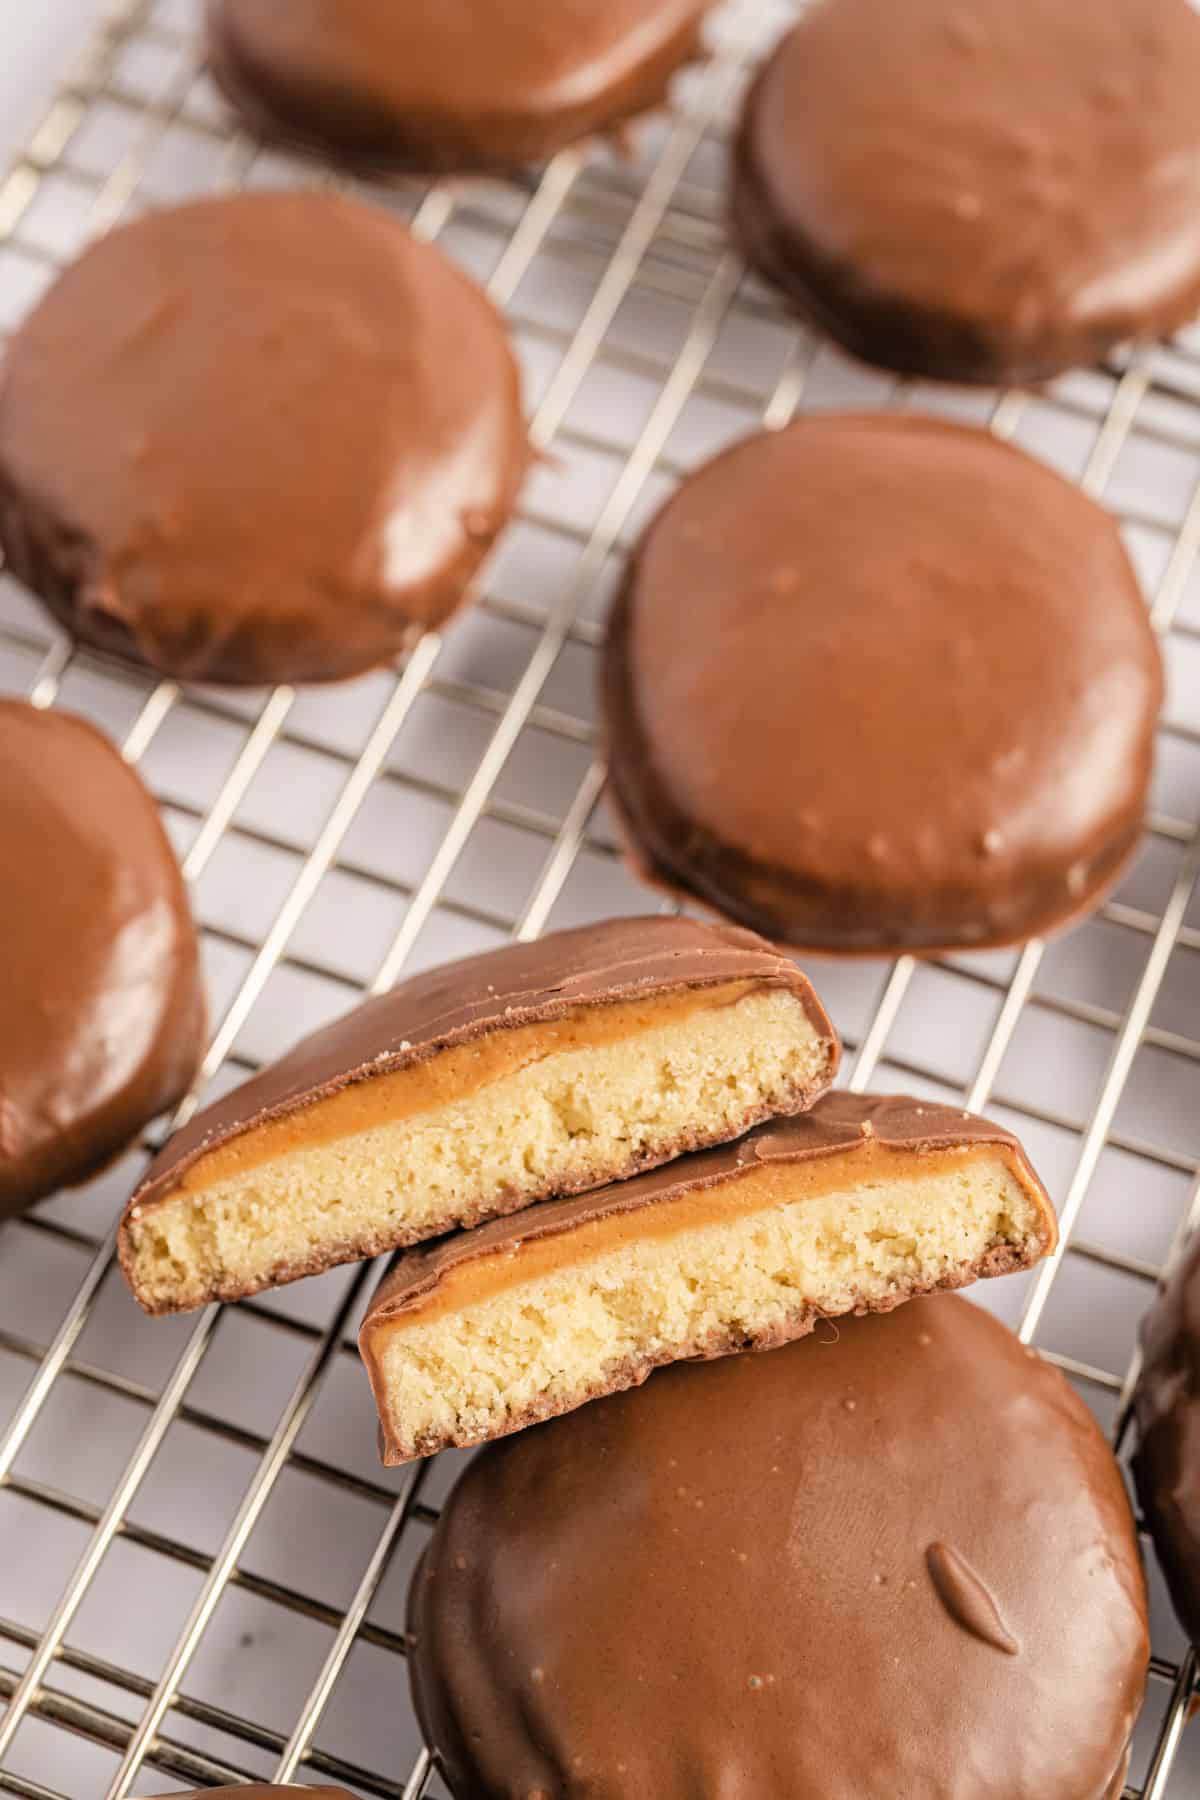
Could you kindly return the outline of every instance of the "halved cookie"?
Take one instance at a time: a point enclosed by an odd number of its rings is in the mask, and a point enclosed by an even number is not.
[[[135,1296],[152,1313],[241,1298],[275,1285],[644,1170],[692,1149],[732,1139],[766,1118],[807,1108],[829,1084],[837,1067],[838,1041],[807,980],[791,961],[745,930],[661,917],[610,921],[499,950],[427,972],[360,1007],[203,1112],[169,1142],[129,1204],[120,1233],[121,1262]]]
[[[640,1382],[657,1366],[677,1360],[772,1347],[809,1332],[819,1318],[890,1309],[913,1296],[1028,1267],[1054,1247],[1057,1226],[1049,1199],[1014,1136],[966,1112],[910,1099],[827,1094],[808,1115],[764,1125],[741,1142],[689,1157],[640,1178],[547,1206],[406,1256],[381,1286],[363,1324],[359,1343],[380,1412],[385,1463],[491,1439]]]

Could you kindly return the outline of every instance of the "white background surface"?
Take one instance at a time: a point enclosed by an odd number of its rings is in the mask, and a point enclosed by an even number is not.
[[[101,12],[101,0],[0,0],[0,166],[6,163],[36,125],[53,86],[77,48],[83,44]]]

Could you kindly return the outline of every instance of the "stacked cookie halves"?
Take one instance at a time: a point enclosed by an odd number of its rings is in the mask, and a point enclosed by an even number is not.
[[[779,1344],[809,1332],[818,1318],[890,1309],[909,1297],[1030,1265],[1054,1245],[1053,1210],[1016,1140],[955,1108],[829,1092],[839,1056],[837,1037],[805,976],[763,940],[736,927],[657,917],[609,921],[429,971],[359,1008],[196,1117],[167,1144],[131,1201],[121,1228],[121,1263],[139,1303],[159,1313],[230,1300],[349,1261],[405,1250],[366,1315],[360,1343],[381,1416],[388,1462],[495,1437],[641,1381],[661,1363]]]
[[[958,1108],[831,1091],[840,1045],[810,984],[789,959],[743,928],[659,916],[597,924],[427,972],[363,1006],[200,1115],[168,1144],[130,1204],[121,1228],[121,1262],[141,1304],[159,1313],[232,1298],[394,1247],[402,1252],[372,1301],[360,1334],[388,1463],[492,1439],[454,1484],[411,1578],[405,1638],[413,1700],[427,1747],[455,1800],[694,1800],[697,1795],[795,1797],[1107,1800],[1121,1790],[1147,1666],[1146,1599],[1129,1504],[1111,1451],[1066,1379],[983,1311],[939,1290],[1034,1264],[1056,1241],[1053,1209],[1014,1137]]]

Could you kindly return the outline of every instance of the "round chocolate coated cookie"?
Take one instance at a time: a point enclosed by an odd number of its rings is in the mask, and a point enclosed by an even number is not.
[[[644,1800],[899,1800],[1102,1800],[1118,1786],[1147,1668],[1145,1595],[1132,1519],[1118,1467],[1091,1416],[1064,1379],[979,1308],[945,1295],[839,1325],[779,1351],[674,1367],[645,1384],[488,1448],[468,1468],[447,1503],[412,1587],[410,1668],[419,1718],[457,1800]]]
[[[223,92],[257,130],[298,140],[339,159],[375,167],[440,171],[502,168],[544,159],[567,144],[619,124],[663,101],[671,73],[698,51],[700,22],[711,0],[430,0],[208,0],[209,64]]]
[[[694,474],[665,506],[637,549],[610,624],[604,676],[614,796],[635,855],[648,874],[779,940],[816,951],[918,953],[1022,941],[1088,908],[1117,875],[1139,835],[1162,689],[1161,657],[1114,521],[1070,483],[986,433],[908,414],[816,416],[742,442]]]
[[[1200,21],[1185,0],[840,0],[810,6],[751,87],[737,144],[733,209],[736,231],[759,270],[856,354],[901,371],[965,381],[1033,380],[1097,359],[1125,339],[1157,336],[1186,322],[1200,305]]]
[[[178,866],[153,802],[134,772],[100,733],[79,718],[0,699],[0,938],[4,970],[0,984],[0,1217],[19,1211],[56,1188],[84,1180],[123,1150],[144,1124],[185,1095],[201,1057],[204,1021],[197,943]]]
[[[511,509],[527,458],[517,372],[501,320],[483,294],[435,248],[420,244],[389,214],[325,192],[225,196],[150,215],[99,240],[56,283],[15,337],[0,376],[0,541],[11,566],[80,640],[178,678],[246,684],[350,677],[394,656],[418,627],[435,625],[452,612]]]
[[[1141,1327],[1143,1362],[1134,1399],[1138,1446],[1133,1465],[1139,1497],[1165,1574],[1175,1610],[1193,1643],[1200,1644],[1200,1235],[1195,1233]]]

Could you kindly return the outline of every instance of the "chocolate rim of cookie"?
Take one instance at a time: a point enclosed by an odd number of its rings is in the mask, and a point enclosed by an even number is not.
[[[1137,1444],[1131,1463],[1136,1489],[1177,1617],[1193,1642],[1200,1642],[1200,1492],[1195,1451],[1200,1408],[1200,1231],[1193,1231],[1139,1327],[1142,1363],[1133,1397]]]
[[[1059,936],[1092,915],[1129,869],[1145,834],[1141,817],[1090,866],[1082,898],[1069,910],[1057,910],[1010,932],[994,932],[975,938],[936,933],[920,943],[881,933],[872,941],[848,943],[834,932],[824,933],[811,922],[798,923],[787,905],[775,898],[779,890],[789,891],[806,910],[814,906],[814,889],[790,871],[757,863],[689,823],[650,776],[632,770],[634,746],[644,746],[629,696],[628,663],[624,655],[634,575],[628,572],[611,609],[602,673],[607,719],[608,794],[620,833],[620,847],[627,862],[644,883],[674,900],[697,903],[717,917],[770,937],[798,954],[835,957],[841,962],[905,955],[924,960],[971,951],[1017,949],[1036,937]],[[655,806],[693,853],[703,852],[702,864],[676,851],[654,812]]]
[[[777,1796],[779,1770],[796,1770],[796,1793],[885,1796],[1022,1793],[1096,1800],[1114,1791],[1141,1698],[1149,1650],[1145,1594],[1134,1523],[1118,1466],[1095,1421],[1068,1382],[985,1310],[942,1296],[767,1355],[668,1371],[648,1385],[487,1449],[460,1471],[409,1588],[410,1678],[421,1729],[455,1795],[518,1791],[688,1796],[703,1791]],[[1013,1752],[1013,1719],[1025,1719],[1031,1756]]]
[[[173,1795],[159,1796],[155,1800],[230,1800],[274,1800],[277,1796],[284,1800],[289,1796],[308,1796],[310,1800],[352,1800],[352,1796],[344,1789],[326,1784],[304,1784],[261,1782],[252,1782],[184,1792],[176,1791]]]

